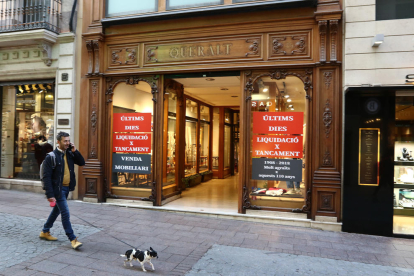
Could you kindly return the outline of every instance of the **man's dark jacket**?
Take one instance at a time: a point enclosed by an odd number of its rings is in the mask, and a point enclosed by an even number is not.
[[[63,154],[57,148],[53,151],[55,155],[55,169],[53,170],[52,164],[53,160],[52,159],[53,157],[48,154],[45,159],[43,164],[44,168],[44,174],[43,179],[44,183],[45,191],[47,198],[53,198],[51,197],[59,198],[61,197],[62,185],[64,174],[65,165],[64,163]],[[81,166],[85,165],[84,159],[78,150],[74,152],[67,150],[66,155],[70,172],[70,178],[69,191],[74,191],[76,184],[76,180],[74,170],[74,164]]]

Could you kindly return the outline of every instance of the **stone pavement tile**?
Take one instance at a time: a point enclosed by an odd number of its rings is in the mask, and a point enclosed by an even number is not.
[[[0,275],[9,276],[25,276],[32,275],[38,272],[39,271],[29,269],[24,265],[17,265],[13,266],[3,270],[0,270]]]
[[[346,251],[338,249],[324,248],[320,248],[321,256],[323,255],[330,256],[340,256],[346,258],[348,258],[348,255]]]
[[[214,235],[218,235],[228,237],[234,237],[236,233],[235,231],[223,230],[215,229],[213,232]]]
[[[308,234],[304,232],[300,233],[295,233],[295,234],[294,238],[297,239],[303,239],[317,241],[319,240],[317,235],[316,234],[314,235]]]
[[[293,250],[293,246],[294,245],[290,244],[275,242],[269,242],[268,246],[272,248],[287,250]]]
[[[335,237],[320,235],[318,235],[318,240],[321,241],[329,242],[342,243],[342,237],[338,236],[339,237]]]
[[[320,241],[309,240],[311,241],[307,241],[307,245],[320,247],[323,248],[331,248],[332,250],[333,246],[332,248],[332,243],[328,242]]]
[[[176,236],[180,239],[178,240],[190,242],[194,243],[199,244],[203,243],[205,240],[199,237],[190,237],[180,236]]]
[[[271,234],[272,235],[279,236],[288,237],[292,237],[292,238],[296,235],[292,232],[288,231],[279,229],[280,230],[273,230]]]
[[[70,265],[56,272],[55,273],[59,275],[67,276],[67,275],[86,276],[95,275],[95,273],[94,273],[96,270],[83,267],[81,267],[74,265]]]
[[[384,249],[379,247],[363,246],[359,245],[358,247],[359,251],[369,253],[380,254],[384,253]]]
[[[33,276],[55,276],[58,275],[53,273],[39,272],[35,273],[37,274],[33,274]]]
[[[193,251],[193,249],[177,247],[175,246],[170,246],[168,247],[161,252],[164,252],[174,254],[182,255],[187,256]]]
[[[359,250],[358,246],[349,244],[337,243],[332,242],[332,244],[331,242],[333,248],[336,249],[344,250],[349,251],[359,251]]]
[[[307,245],[307,240],[305,239],[301,239],[297,237],[292,238],[290,237],[282,237],[280,241],[281,242],[283,243],[294,244]]]
[[[301,245],[293,245],[293,248],[294,250],[298,250],[304,252],[316,253],[320,253],[320,248],[315,246]]]
[[[413,253],[414,249],[414,246],[402,244],[394,244],[395,248],[398,250],[408,251],[412,251]]]
[[[203,239],[205,241],[212,241],[216,242],[220,240],[222,236],[221,235],[209,234],[203,233],[199,233],[197,236],[197,238]]]
[[[177,264],[177,265],[181,263],[187,256],[174,254],[171,254],[170,258],[167,259],[166,262],[173,263]]]
[[[251,228],[249,232],[250,233],[254,234],[258,234],[259,236],[264,235],[270,236],[272,231],[273,230],[263,228],[259,226],[260,227],[255,228]]]
[[[369,253],[353,251],[346,251],[347,254],[350,261],[362,262],[367,261],[376,261],[378,260],[373,253]]]
[[[214,223],[210,223],[212,224],[208,224],[204,227],[217,230],[227,230],[231,227],[227,225],[225,225]]]
[[[242,246],[244,245],[248,245],[252,246],[250,245],[259,246],[263,248],[263,249],[268,246],[269,242],[267,241],[259,240],[255,239],[251,239],[245,238],[242,244]]]
[[[173,227],[174,225],[170,223],[166,222],[156,222],[151,225],[155,228],[165,228],[169,229]]]
[[[84,267],[88,266],[91,263],[95,261],[96,260],[86,257],[63,253],[61,253],[54,256],[47,259],[47,260],[64,264],[73,265]]]
[[[388,262],[398,264],[410,264],[402,257],[398,256],[394,256],[386,254],[375,254],[376,258],[381,262]]]
[[[178,230],[189,231],[193,229],[194,228],[193,226],[183,225],[174,225],[173,228],[174,229]]]
[[[391,255],[395,256],[399,256],[411,258],[414,258],[414,253],[413,251],[409,251],[395,250],[393,250],[387,249],[382,252],[387,252],[385,253]]]
[[[112,252],[99,251],[95,253],[94,253],[87,258],[94,260],[93,261],[97,260],[101,260],[114,261],[119,259],[123,257],[120,257],[121,254],[117,254]]]
[[[260,250],[264,250],[266,247],[267,246],[258,244],[257,245],[253,244],[242,244],[238,247],[245,248],[247,248]]]
[[[243,243],[244,239],[242,238],[236,238],[232,237],[222,236],[217,242],[221,244],[238,244],[238,245]]]
[[[68,266],[68,265],[63,263],[59,263],[55,261],[51,261],[45,260],[38,263],[32,265],[27,268],[31,269],[49,273],[55,273],[60,270]]]
[[[123,262],[123,260],[120,260],[119,263],[103,261],[104,260],[98,260],[97,262],[91,263],[88,267],[89,269],[112,273],[112,275],[128,275],[132,276],[137,275],[137,271],[141,271],[142,272],[141,266],[140,265],[136,266],[134,265],[131,269],[127,263],[127,267],[124,267]]]
[[[191,228],[191,232],[195,232],[204,233],[210,234],[214,232],[215,229],[210,228],[206,228],[195,226],[192,230]]]
[[[404,257],[404,258],[409,265],[414,266],[414,258],[408,257]]]
[[[243,238],[254,239],[258,239],[259,235],[258,234],[244,233],[236,233],[235,236],[235,238]]]

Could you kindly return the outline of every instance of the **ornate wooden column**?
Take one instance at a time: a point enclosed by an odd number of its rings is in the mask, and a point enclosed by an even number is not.
[[[318,23],[319,36],[318,37],[320,46],[319,51],[319,61],[314,73],[315,77],[314,86],[316,92],[313,102],[315,131],[312,140],[314,151],[315,153],[311,162],[312,166],[312,179],[311,187],[312,191],[311,218],[314,219],[318,216],[325,216],[336,217],[339,222],[341,215],[341,185],[342,139],[342,102],[341,77],[341,62],[337,59],[340,57],[341,47],[340,41],[341,33],[341,29],[338,23],[341,18],[342,12],[339,1],[333,1],[319,0],[315,17]]]
[[[79,198],[87,198],[91,201],[98,202],[104,201],[104,195],[105,191],[104,186],[104,143],[101,139],[105,133],[105,88],[104,81],[102,76],[104,55],[103,45],[104,37],[100,20],[104,15],[104,1],[83,1],[83,8],[85,16],[83,22],[83,38],[81,52],[82,59],[81,64],[80,97],[79,141],[78,147],[85,159],[86,163],[84,167],[80,167],[78,180]]]

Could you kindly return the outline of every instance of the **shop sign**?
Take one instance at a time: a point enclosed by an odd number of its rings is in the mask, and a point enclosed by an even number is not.
[[[112,164],[113,162],[113,172],[133,173],[142,174],[151,174],[151,155],[145,154],[125,154],[113,153]]]
[[[303,134],[303,112],[253,112],[253,133],[270,134]]]
[[[145,48],[148,58],[145,63],[147,64],[179,62],[196,61],[204,61],[230,59],[242,59],[254,57],[259,57],[261,53],[260,48],[261,39],[260,35],[255,37],[238,37],[231,39],[217,39],[206,41],[198,41],[150,45],[146,45]]]
[[[359,128],[359,175],[358,184],[360,185],[379,186],[379,150],[380,128]]]
[[[285,135],[253,135],[253,150],[252,157],[279,157],[302,158],[303,156],[303,136]]]
[[[273,100],[273,104],[272,101],[252,101],[252,107],[269,107],[273,105],[274,101]]]
[[[302,182],[302,160],[286,159],[279,159],[257,158],[252,158],[252,179],[259,180],[278,180],[285,181]]]
[[[151,113],[113,113],[113,132],[151,132]]]
[[[114,133],[113,136],[113,152],[119,152],[142,153],[151,153],[151,134],[149,133],[144,134]]]

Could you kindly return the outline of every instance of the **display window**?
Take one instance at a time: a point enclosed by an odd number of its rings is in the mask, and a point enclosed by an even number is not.
[[[167,125],[167,142],[165,156],[166,154],[166,161],[165,159],[166,164],[164,176],[163,181],[163,185],[164,187],[175,183],[176,169],[176,136],[177,116],[176,111],[177,107],[177,94],[171,91],[164,95],[169,100],[165,102],[168,106]]]
[[[210,130],[210,108],[202,105],[200,108],[200,144],[199,142],[200,147],[199,170],[199,172],[203,172],[208,170],[209,168],[209,152],[210,148],[209,144]]]
[[[253,205],[286,208],[299,208],[303,205],[305,193],[305,141],[307,109],[306,104],[306,96],[303,83],[299,78],[289,76],[285,79],[277,80],[266,77],[259,78],[254,85],[251,106],[251,130],[250,185],[250,197]]]
[[[151,88],[146,82],[140,82],[135,85],[128,85],[125,83],[118,84],[115,88],[113,97],[112,136],[112,174],[111,185],[112,193],[119,195],[132,195],[128,190],[142,191],[141,195],[137,191],[134,195],[148,196],[151,191],[152,186],[153,158],[152,159],[153,145],[153,97],[151,93]]]
[[[414,95],[411,93],[398,92],[396,97],[395,116],[395,124],[394,169],[394,234],[405,234],[414,235],[414,123]]]
[[[2,143],[1,156],[1,177],[6,178],[12,178],[36,180],[40,180],[39,172],[41,164],[48,153],[54,149],[54,109],[55,105],[54,92],[54,87],[52,83],[44,83],[32,84],[27,84],[2,87],[2,101],[1,105],[2,109],[2,128],[1,139]]]
[[[220,112],[220,108],[214,106],[213,111],[213,122],[212,141],[213,139],[212,149],[213,153],[212,154],[212,169],[217,171],[219,168],[219,132]]]

